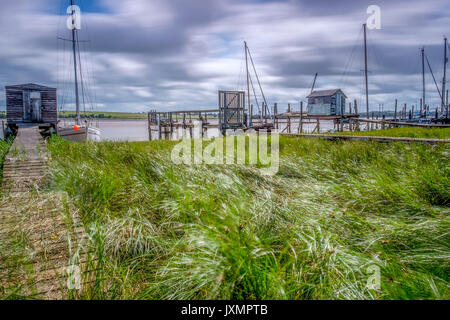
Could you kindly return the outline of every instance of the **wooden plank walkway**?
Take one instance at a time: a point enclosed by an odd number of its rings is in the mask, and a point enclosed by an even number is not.
[[[281,135],[288,136],[299,137],[314,138],[318,138],[330,140],[345,140],[366,141],[389,142],[419,143],[436,144],[446,143],[450,143],[450,139],[435,139],[421,138],[399,137],[395,137],[373,136],[360,136],[346,135],[324,134],[306,134],[280,133]]]
[[[37,126],[25,126],[20,128],[4,164],[3,195],[0,199],[0,297],[7,299],[22,298],[45,299],[62,299],[78,297],[82,294],[83,284],[91,281],[93,273],[86,270],[94,270],[89,253],[89,242],[77,211],[70,203],[70,198],[64,193],[47,191],[41,188],[49,176],[48,171],[48,150]]]
[[[25,126],[20,128],[16,137],[5,160],[3,168],[3,190],[6,192],[20,192],[27,191],[42,183],[46,176],[47,172],[47,150],[44,139],[40,135],[38,126]]]

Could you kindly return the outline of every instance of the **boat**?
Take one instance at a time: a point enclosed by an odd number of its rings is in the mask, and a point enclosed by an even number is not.
[[[58,135],[67,140],[75,142],[81,142],[90,141],[99,142],[101,137],[101,133],[99,129],[88,125],[82,126],[75,125],[63,127],[58,129]]]
[[[101,135],[99,128],[94,127],[88,119],[81,120],[80,105],[79,82],[78,75],[80,75],[81,83],[83,80],[81,65],[81,61],[77,61],[80,56],[79,48],[78,31],[80,29],[79,20],[76,15],[78,14],[79,7],[74,4],[74,0],[70,0],[70,6],[68,9],[68,13],[71,9],[71,22],[70,27],[72,36],[70,40],[64,39],[59,40],[70,41],[72,45],[73,63],[76,107],[76,114],[75,123],[70,125],[65,125],[65,123],[61,126],[57,125],[57,134],[67,140],[77,142],[96,141],[100,141]],[[83,83],[80,84],[83,92]]]

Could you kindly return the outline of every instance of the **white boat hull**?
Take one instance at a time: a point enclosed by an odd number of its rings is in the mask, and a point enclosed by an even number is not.
[[[80,142],[93,141],[97,142],[101,140],[100,139],[101,133],[99,129],[91,127],[87,127],[79,126],[76,130],[74,125],[69,127],[61,128],[58,131],[58,135],[67,140],[75,142]]]

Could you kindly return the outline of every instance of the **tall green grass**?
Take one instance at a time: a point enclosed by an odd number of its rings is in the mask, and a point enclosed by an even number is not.
[[[339,134],[349,135],[366,136],[374,136],[401,137],[422,138],[445,139],[450,139],[450,128],[417,128],[406,127],[402,128],[394,128],[382,130],[363,131],[347,132],[339,132]],[[364,125],[361,126],[364,127]]]
[[[3,163],[6,155],[13,141],[0,139],[0,182],[1,182],[3,170]]]
[[[280,137],[280,170],[275,176],[262,176],[257,168],[241,165],[214,166],[208,165],[187,166],[172,164],[169,156],[175,142],[157,141],[143,143],[111,142],[76,144],[54,137],[49,142],[54,189],[67,191],[81,211],[88,231],[97,246],[100,268],[95,284],[85,292],[84,298],[119,299],[449,299],[449,226],[450,186],[449,145],[387,144],[364,142],[339,142]],[[381,290],[367,288],[372,266],[380,267]]]

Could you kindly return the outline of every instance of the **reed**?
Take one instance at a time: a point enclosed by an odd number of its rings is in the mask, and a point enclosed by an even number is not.
[[[10,140],[4,140],[0,139],[0,181],[1,181],[3,170],[3,163],[6,155],[12,143],[12,141]]]
[[[450,128],[417,128],[406,127],[402,128],[394,128],[382,130],[363,131],[347,132],[339,132],[339,134],[349,135],[366,136],[375,136],[398,137],[425,138],[444,139],[450,139]]]
[[[450,168],[448,164],[450,146],[348,141],[339,142],[286,137],[280,137],[280,171],[274,176],[263,176],[257,169],[243,165],[212,166],[208,165],[187,166],[172,164],[169,156],[175,142],[157,141],[141,143],[111,142],[74,144],[53,136],[49,144],[51,155],[52,189],[67,191],[82,213],[84,222],[97,248],[100,270],[94,285],[86,290],[83,299],[102,299],[449,299],[449,286]],[[381,290],[367,288],[370,266],[379,266],[381,274]]]

